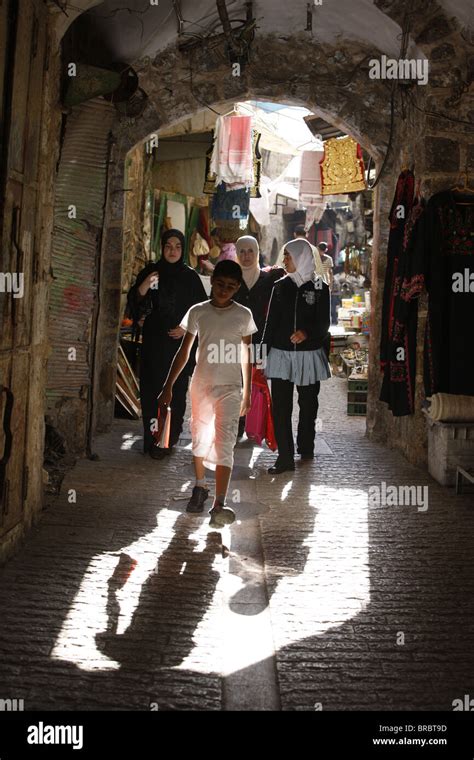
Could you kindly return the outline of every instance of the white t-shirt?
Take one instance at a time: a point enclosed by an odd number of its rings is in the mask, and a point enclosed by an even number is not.
[[[333,267],[333,261],[332,257],[327,254],[320,254],[323,268],[324,272],[324,276],[323,278],[326,283],[330,287],[330,272]]]
[[[250,309],[234,302],[230,306],[223,308],[217,308],[209,301],[193,305],[183,318],[180,326],[188,332],[198,336],[199,344],[196,356],[196,367],[193,377],[211,385],[236,385],[241,386],[241,363],[242,337],[250,335],[258,331]]]

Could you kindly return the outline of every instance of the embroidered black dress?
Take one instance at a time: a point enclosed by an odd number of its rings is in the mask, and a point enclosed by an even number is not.
[[[454,394],[474,395],[473,309],[474,305],[474,284],[468,275],[474,274],[474,200],[472,195],[462,195],[449,190],[435,194],[429,201],[417,235],[417,257],[425,259],[425,281],[429,299],[424,356],[424,380],[426,396],[440,392]],[[452,286],[461,275],[465,284],[461,289]]]
[[[406,224],[410,216],[413,203],[414,189],[414,174],[407,169],[399,175],[394,198],[389,216],[390,228],[387,250],[387,260],[383,298],[380,352],[380,370],[385,373],[388,369],[390,360],[390,348],[393,323],[395,296],[395,281],[398,274],[398,262],[402,249]],[[383,402],[389,399],[381,396]]]
[[[416,367],[416,348],[418,317],[418,298],[424,287],[425,260],[423,251],[416,245],[417,233],[422,220],[426,204],[423,199],[416,199],[405,227],[402,249],[398,262],[398,270],[393,282],[393,315],[390,338],[387,349],[387,362],[385,366],[380,400],[386,401],[394,416],[402,416],[412,414],[414,410]]]

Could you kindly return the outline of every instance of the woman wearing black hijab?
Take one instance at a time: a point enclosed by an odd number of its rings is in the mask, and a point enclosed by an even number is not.
[[[179,230],[171,229],[164,232],[161,239],[162,256],[158,262],[148,264],[138,275],[128,294],[128,307],[135,324],[145,315],[140,368],[140,395],[144,432],[144,452],[158,459],[170,451],[153,446],[152,422],[157,416],[157,397],[161,391],[184,332],[178,325],[191,306],[208,299],[199,275],[184,263],[185,239]],[[194,366],[194,353],[174,386],[171,413],[170,450],[177,442],[181,433],[186,407],[186,395],[190,376]]]

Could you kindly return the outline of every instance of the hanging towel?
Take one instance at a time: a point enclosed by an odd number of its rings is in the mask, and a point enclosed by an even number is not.
[[[234,182],[243,183],[249,188],[253,185],[254,179],[252,145],[251,116],[230,116],[231,120],[228,163],[231,171],[235,178]]]
[[[316,206],[321,200],[321,176],[320,163],[324,155],[324,150],[320,151],[305,151],[302,156],[299,189],[299,201],[305,205],[309,205]]]
[[[261,133],[252,128],[252,155],[254,174],[254,182],[250,190],[250,197],[253,199],[260,199],[261,195],[260,190],[261,174],[262,156],[259,149],[259,144],[261,137]],[[206,160],[205,177],[203,189],[203,193],[208,194],[213,194],[216,189],[216,176],[211,169],[211,162],[213,154],[213,147],[212,145],[206,153]],[[269,224],[269,219],[266,223]]]
[[[217,183],[217,178],[221,173],[221,167],[226,165],[228,157],[228,149],[230,137],[230,119],[219,116],[216,121],[214,133],[214,143],[210,166],[210,173],[215,175]],[[219,182],[223,180],[220,178]]]
[[[210,173],[215,175],[216,186],[223,182],[232,186],[228,189],[239,189],[243,188],[250,189],[254,183],[254,170],[251,116],[228,116],[226,117],[218,117],[215,128],[215,136],[213,152],[210,165]]]

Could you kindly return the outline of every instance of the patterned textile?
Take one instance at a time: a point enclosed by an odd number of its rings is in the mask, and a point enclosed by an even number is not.
[[[472,343],[472,293],[469,286],[456,290],[453,286],[454,279],[474,270],[474,203],[472,196],[455,194],[451,190],[434,194],[426,206],[422,201],[414,204],[404,229],[403,246],[397,264],[397,273],[393,280],[393,297],[388,324],[390,332],[381,398],[388,403],[394,415],[412,414],[415,410],[414,397],[416,369],[417,299],[426,287],[428,295],[428,311],[425,334],[423,368],[425,394],[431,396],[436,393],[474,396],[474,355],[468,348]],[[403,205],[403,192],[396,195],[398,206]],[[394,218],[391,235],[398,227]]]
[[[324,143],[324,157],[321,163],[321,195],[328,195],[355,192],[366,189],[362,151],[357,142],[347,135],[343,138],[331,138]]]
[[[381,369],[383,372],[388,359],[390,339],[393,323],[394,290],[396,279],[398,275],[398,260],[402,249],[406,224],[412,210],[414,193],[414,176],[412,172],[407,170],[400,174],[397,183],[394,198],[389,216],[390,231],[387,249],[387,262],[383,297],[382,316],[382,325],[380,349],[380,357]]]
[[[410,290],[410,300],[403,299],[402,294],[408,295],[410,282],[418,273],[420,263],[414,252],[414,229],[424,209],[423,203],[419,201],[414,203],[414,175],[408,171],[404,171],[399,176],[389,217],[390,231],[387,252],[387,265],[383,298],[382,327],[380,350],[380,359],[383,378],[380,399],[387,403],[394,416],[401,416],[414,413],[414,387],[416,367],[416,336],[418,307],[416,299],[421,291]]]
[[[210,167],[211,172],[216,175],[216,186],[223,182],[234,185],[234,189],[246,188],[250,189],[254,182],[252,143],[251,116],[218,116],[215,127],[215,138]]]
[[[250,190],[250,198],[261,198],[260,189],[261,169],[262,157],[259,148],[259,143],[262,135],[255,130],[252,130],[253,157],[254,177],[254,182]],[[205,179],[203,188],[203,192],[208,195],[216,192],[216,176],[211,169],[211,161],[213,150],[212,145],[206,153],[206,160]]]
[[[215,221],[222,220],[227,221],[231,221],[235,219],[241,219],[246,220],[249,215],[250,193],[247,189],[229,190],[224,182],[216,187],[212,200],[212,216]]]

